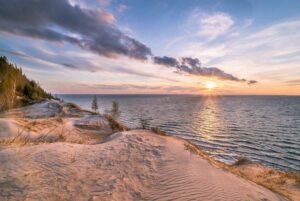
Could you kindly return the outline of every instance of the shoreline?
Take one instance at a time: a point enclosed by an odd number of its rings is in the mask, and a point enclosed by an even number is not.
[[[199,168],[203,166],[199,158],[208,162],[214,166],[213,171],[221,175],[216,169],[219,169],[233,175],[237,175],[237,178],[243,178],[249,180],[287,197],[292,200],[296,200],[300,196],[299,191],[299,175],[292,173],[284,172],[265,167],[261,165],[244,160],[234,165],[227,165],[210,157],[203,151],[187,140],[169,135],[156,135],[159,139],[151,135],[155,132],[139,130],[134,130],[122,132],[127,128],[113,122],[103,115],[92,115],[91,112],[83,110],[74,104],[70,103],[63,103],[53,100],[39,103],[26,107],[14,109],[5,113],[6,118],[0,117],[0,124],[4,129],[0,130],[1,144],[0,143],[0,160],[7,166],[14,166],[23,161],[7,161],[1,158],[1,154],[5,153],[11,156],[16,156],[19,151],[23,149],[39,151],[36,146],[43,150],[43,146],[60,146],[61,143],[76,147],[81,150],[78,146],[88,146],[87,150],[92,150],[96,152],[92,147],[96,146],[101,149],[111,142],[124,147],[123,148],[127,151],[131,149],[126,146],[131,145],[137,150],[142,151],[141,144],[149,146],[150,156],[137,153],[132,158],[148,157],[150,165],[145,172],[151,174],[155,177],[157,172],[156,168],[163,162],[156,158],[160,158],[163,153],[167,159],[171,152],[165,151],[175,149],[168,142],[173,140],[178,150],[174,150],[178,155],[182,155],[182,160],[186,160],[187,152],[195,156],[188,155],[194,159],[188,161],[193,166],[190,171],[196,171],[192,168]],[[142,177],[137,180],[137,184],[128,183],[128,185],[140,185],[141,181],[146,182],[150,182],[148,186],[159,185],[149,178],[143,180]],[[107,159],[116,159],[115,152],[110,153],[110,149],[106,149]],[[139,162],[132,160],[132,166],[139,165],[145,166],[144,162]],[[29,126],[25,132],[20,134],[18,128],[24,127]],[[113,139],[118,135],[124,140],[117,143]],[[56,174],[58,170],[54,168],[48,167],[53,174]],[[70,161],[62,163],[72,164],[74,156],[70,156]],[[144,141],[149,135],[152,136],[148,144]],[[7,170],[4,167],[0,172],[6,174]],[[113,168],[110,164],[101,168]],[[119,181],[118,185],[124,185],[124,181]],[[119,162],[119,166],[126,165],[124,162]],[[48,133],[41,138],[40,133]],[[161,145],[154,140],[162,140]],[[0,181],[5,181],[10,178],[4,179],[0,177]],[[242,182],[239,180],[234,177],[233,181]],[[153,146],[151,139],[155,141],[155,146]],[[148,189],[139,189],[140,187],[135,192]],[[165,146],[166,150],[161,148],[160,146]],[[155,153],[156,149],[162,153]],[[225,184],[219,184],[222,186],[227,188]],[[263,190],[267,195],[272,196],[272,194],[267,193]],[[248,183],[241,185],[242,186],[248,186]],[[133,155],[129,151],[127,155]],[[45,161],[39,161],[39,163],[45,163]],[[121,168],[119,171],[127,171]],[[168,179],[169,175],[163,175]],[[126,195],[130,201],[130,195]],[[60,151],[64,152],[63,146]],[[19,179],[20,175],[14,177]],[[184,176],[190,179],[189,175]],[[50,125],[54,126],[50,130]],[[175,190],[176,186],[171,186]],[[0,196],[4,193],[0,191]],[[132,176],[135,180],[136,175]],[[107,182],[112,181],[108,178]],[[122,189],[123,193],[127,190]],[[23,139],[26,132],[26,138]],[[132,144],[130,140],[135,141]],[[152,192],[158,192],[157,189]],[[5,137],[3,133],[7,133]],[[96,157],[91,155],[88,157]],[[149,195],[141,195],[146,197]],[[26,164],[30,166],[33,164]]]

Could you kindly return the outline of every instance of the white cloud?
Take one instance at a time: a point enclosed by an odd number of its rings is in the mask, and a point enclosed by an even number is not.
[[[199,33],[202,35],[214,37],[216,37],[223,34],[230,29],[230,28],[234,23],[234,22],[229,15],[222,13],[219,13],[215,14],[207,16],[200,20],[200,29]]]
[[[126,12],[125,11],[129,9],[129,7],[127,5],[121,4],[117,7],[117,12],[121,14],[122,13]]]
[[[219,37],[223,35],[228,34],[227,36],[232,37],[238,36],[239,32],[233,29],[235,23],[233,17],[227,13],[221,12],[207,13],[202,11],[198,9],[194,9],[189,15],[185,24],[181,27],[186,33],[178,37],[174,38],[166,44],[166,49],[174,48],[173,46],[177,45],[181,46],[183,43],[192,41],[194,44],[194,41],[201,41],[201,43],[205,43],[210,42]],[[251,26],[252,20],[248,20],[244,22],[247,26]],[[199,46],[199,43],[196,45]]]
[[[204,13],[196,9],[191,14],[188,20],[188,22],[189,26],[193,26],[196,30],[198,35],[206,37],[212,40],[221,35],[225,34],[234,25],[234,21],[232,17],[229,14],[221,12],[209,13]]]
[[[111,4],[112,0],[98,0],[99,3],[103,6],[109,6]]]

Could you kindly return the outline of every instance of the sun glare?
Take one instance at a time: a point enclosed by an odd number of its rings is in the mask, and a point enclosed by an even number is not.
[[[208,89],[212,89],[216,88],[216,83],[211,81],[210,81],[206,83],[205,87]]]

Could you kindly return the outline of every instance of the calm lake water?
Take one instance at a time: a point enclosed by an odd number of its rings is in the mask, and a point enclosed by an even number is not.
[[[227,163],[233,163],[240,157],[245,157],[253,161],[259,162],[268,166],[284,170],[300,171],[300,97],[284,96],[226,96],[210,97],[186,95],[97,95],[99,104],[100,112],[106,112],[111,109],[112,101],[118,101],[121,113],[120,112],[119,120],[128,126],[134,128],[139,126],[140,118],[147,119],[150,125],[159,127],[170,134],[190,140],[208,153],[213,157]],[[93,95],[57,95],[67,101],[75,103],[86,109],[90,109],[90,107]]]

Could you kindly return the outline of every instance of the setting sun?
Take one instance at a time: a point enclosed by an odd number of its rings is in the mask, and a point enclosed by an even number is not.
[[[207,82],[205,86],[207,89],[211,89],[216,88],[216,84],[217,83],[211,81]]]

